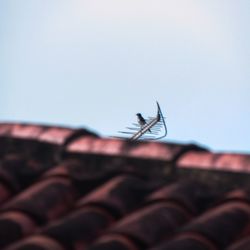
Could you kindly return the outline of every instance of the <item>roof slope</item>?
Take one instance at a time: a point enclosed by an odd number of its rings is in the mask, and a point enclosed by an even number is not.
[[[201,250],[227,249],[234,250],[247,249],[250,241],[250,191],[249,187],[250,155],[242,154],[213,153],[196,145],[185,145],[169,143],[145,142],[132,142],[124,140],[101,138],[87,130],[26,124],[0,124],[0,249],[17,250],[78,250],[82,249],[99,250],[110,250],[114,249],[129,250],[151,249],[160,250],[196,249]]]

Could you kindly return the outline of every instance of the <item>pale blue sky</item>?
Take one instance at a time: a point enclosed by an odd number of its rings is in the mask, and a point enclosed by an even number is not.
[[[197,142],[215,150],[238,151],[249,152],[250,140],[249,130],[250,126],[250,27],[250,1],[246,0],[198,0],[37,0],[0,0],[0,121],[23,121],[49,123],[73,126],[88,126],[104,136],[112,135],[136,120],[135,113],[140,112],[146,115],[153,115],[156,110],[155,100],[159,101],[167,117],[169,135],[166,140],[185,142]]]

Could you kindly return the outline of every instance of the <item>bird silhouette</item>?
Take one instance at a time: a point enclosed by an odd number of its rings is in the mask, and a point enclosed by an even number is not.
[[[138,113],[136,114],[137,116],[138,122],[141,127],[142,127],[147,124],[146,121],[141,114],[142,113]],[[148,130],[151,134],[151,130],[149,129]]]

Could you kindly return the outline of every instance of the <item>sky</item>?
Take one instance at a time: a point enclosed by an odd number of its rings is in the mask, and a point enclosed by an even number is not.
[[[156,100],[160,103],[168,128],[168,135],[165,141],[185,143],[198,143],[215,151],[250,152],[250,70],[250,1],[242,0],[126,0],[0,0],[0,121],[31,122],[89,128],[103,136],[117,135],[117,131],[121,130],[137,120],[135,114],[140,112],[147,117],[156,114]]]

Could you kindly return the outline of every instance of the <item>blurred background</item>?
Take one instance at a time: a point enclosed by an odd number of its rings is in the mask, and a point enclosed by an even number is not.
[[[116,135],[118,130],[122,130],[136,120],[135,114],[139,112],[148,117],[156,113],[156,100],[160,103],[166,118],[169,134],[165,140],[183,142],[196,142],[206,146],[213,150],[241,152],[250,152],[250,73],[249,69],[250,61],[250,1],[246,0],[209,1],[187,0],[30,0],[0,0],[0,121],[34,122],[90,128],[103,136]]]

